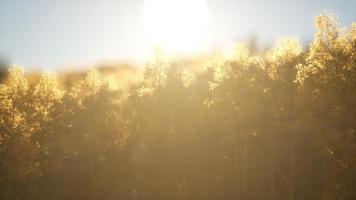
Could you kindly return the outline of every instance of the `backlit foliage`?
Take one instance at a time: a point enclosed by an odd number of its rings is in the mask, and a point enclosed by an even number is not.
[[[113,73],[105,73],[94,69],[74,80],[67,76],[59,80],[54,74],[43,74],[34,82],[29,81],[22,67],[15,66],[9,69],[7,78],[0,86],[0,199],[87,199],[134,199],[147,200],[184,199],[188,200],[249,199],[293,200],[298,199],[356,199],[356,178],[356,26],[354,22],[350,28],[341,29],[336,17],[331,14],[322,14],[315,19],[316,31],[314,40],[305,51],[296,38],[282,38],[266,52],[255,53],[244,44],[238,44],[233,51],[200,58],[177,58],[169,57],[159,50],[143,69],[137,69],[137,75],[125,83]]]

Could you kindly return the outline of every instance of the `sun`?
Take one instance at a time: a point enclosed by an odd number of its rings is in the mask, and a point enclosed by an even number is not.
[[[145,33],[149,43],[154,46],[163,48],[169,51],[178,52],[186,52],[190,53],[202,49],[206,45],[207,33],[209,18],[208,6],[205,0],[146,0],[144,4],[143,13]]]

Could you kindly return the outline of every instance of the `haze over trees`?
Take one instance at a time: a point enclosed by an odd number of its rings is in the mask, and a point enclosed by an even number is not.
[[[10,67],[6,78],[0,86],[0,199],[9,200],[19,199],[48,200],[56,199],[75,200],[81,199],[136,200],[260,200],[264,199],[277,200],[349,200],[356,198],[356,23],[345,29],[340,28],[336,17],[330,14],[322,14],[315,19],[316,35],[308,50],[303,50],[297,39],[281,39],[269,50],[258,55],[251,54],[249,49],[242,44],[237,47],[234,56],[227,58],[219,54],[206,58],[168,60],[159,54],[140,71],[127,73],[131,80],[122,81],[114,72],[89,71],[84,78],[73,78],[66,76],[59,78],[52,74],[44,74],[30,82],[21,67]]]

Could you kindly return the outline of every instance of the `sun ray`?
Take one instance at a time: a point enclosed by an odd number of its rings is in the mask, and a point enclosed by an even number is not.
[[[143,14],[145,29],[145,34],[151,46],[158,46],[172,52],[187,52],[191,53],[202,49],[207,42],[207,30],[209,19],[208,7],[205,0],[146,0],[144,5]]]

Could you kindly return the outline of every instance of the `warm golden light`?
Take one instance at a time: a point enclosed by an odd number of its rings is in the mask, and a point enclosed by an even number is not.
[[[307,44],[295,38],[281,38],[271,47],[258,43],[253,35],[249,41],[237,43],[221,34],[221,44],[206,52],[195,51],[203,40],[207,11],[203,1],[153,1],[147,1],[145,9],[147,27],[152,41],[165,46],[157,49],[141,66],[124,61],[92,65],[92,70],[80,69],[47,73],[28,70],[16,65],[5,71],[8,65],[0,60],[0,200],[216,200],[356,200],[356,44],[356,23],[343,29],[335,15],[328,13],[317,16],[315,38]],[[135,41],[127,41],[138,53],[145,51],[137,47],[140,38]],[[28,44],[19,38],[15,45],[28,49]],[[58,49],[48,48],[49,53],[71,54]],[[19,29],[20,34],[9,31],[18,38],[23,32]],[[30,33],[25,32],[26,38],[32,38]],[[102,37],[108,43],[115,41]],[[185,53],[174,53],[180,49]],[[46,55],[43,60],[51,60]]]
[[[169,51],[177,52],[188,52],[190,53],[203,48],[206,42],[208,19],[208,7],[205,0],[146,0],[144,6],[143,13],[145,29],[145,33],[151,45],[161,47]]]

